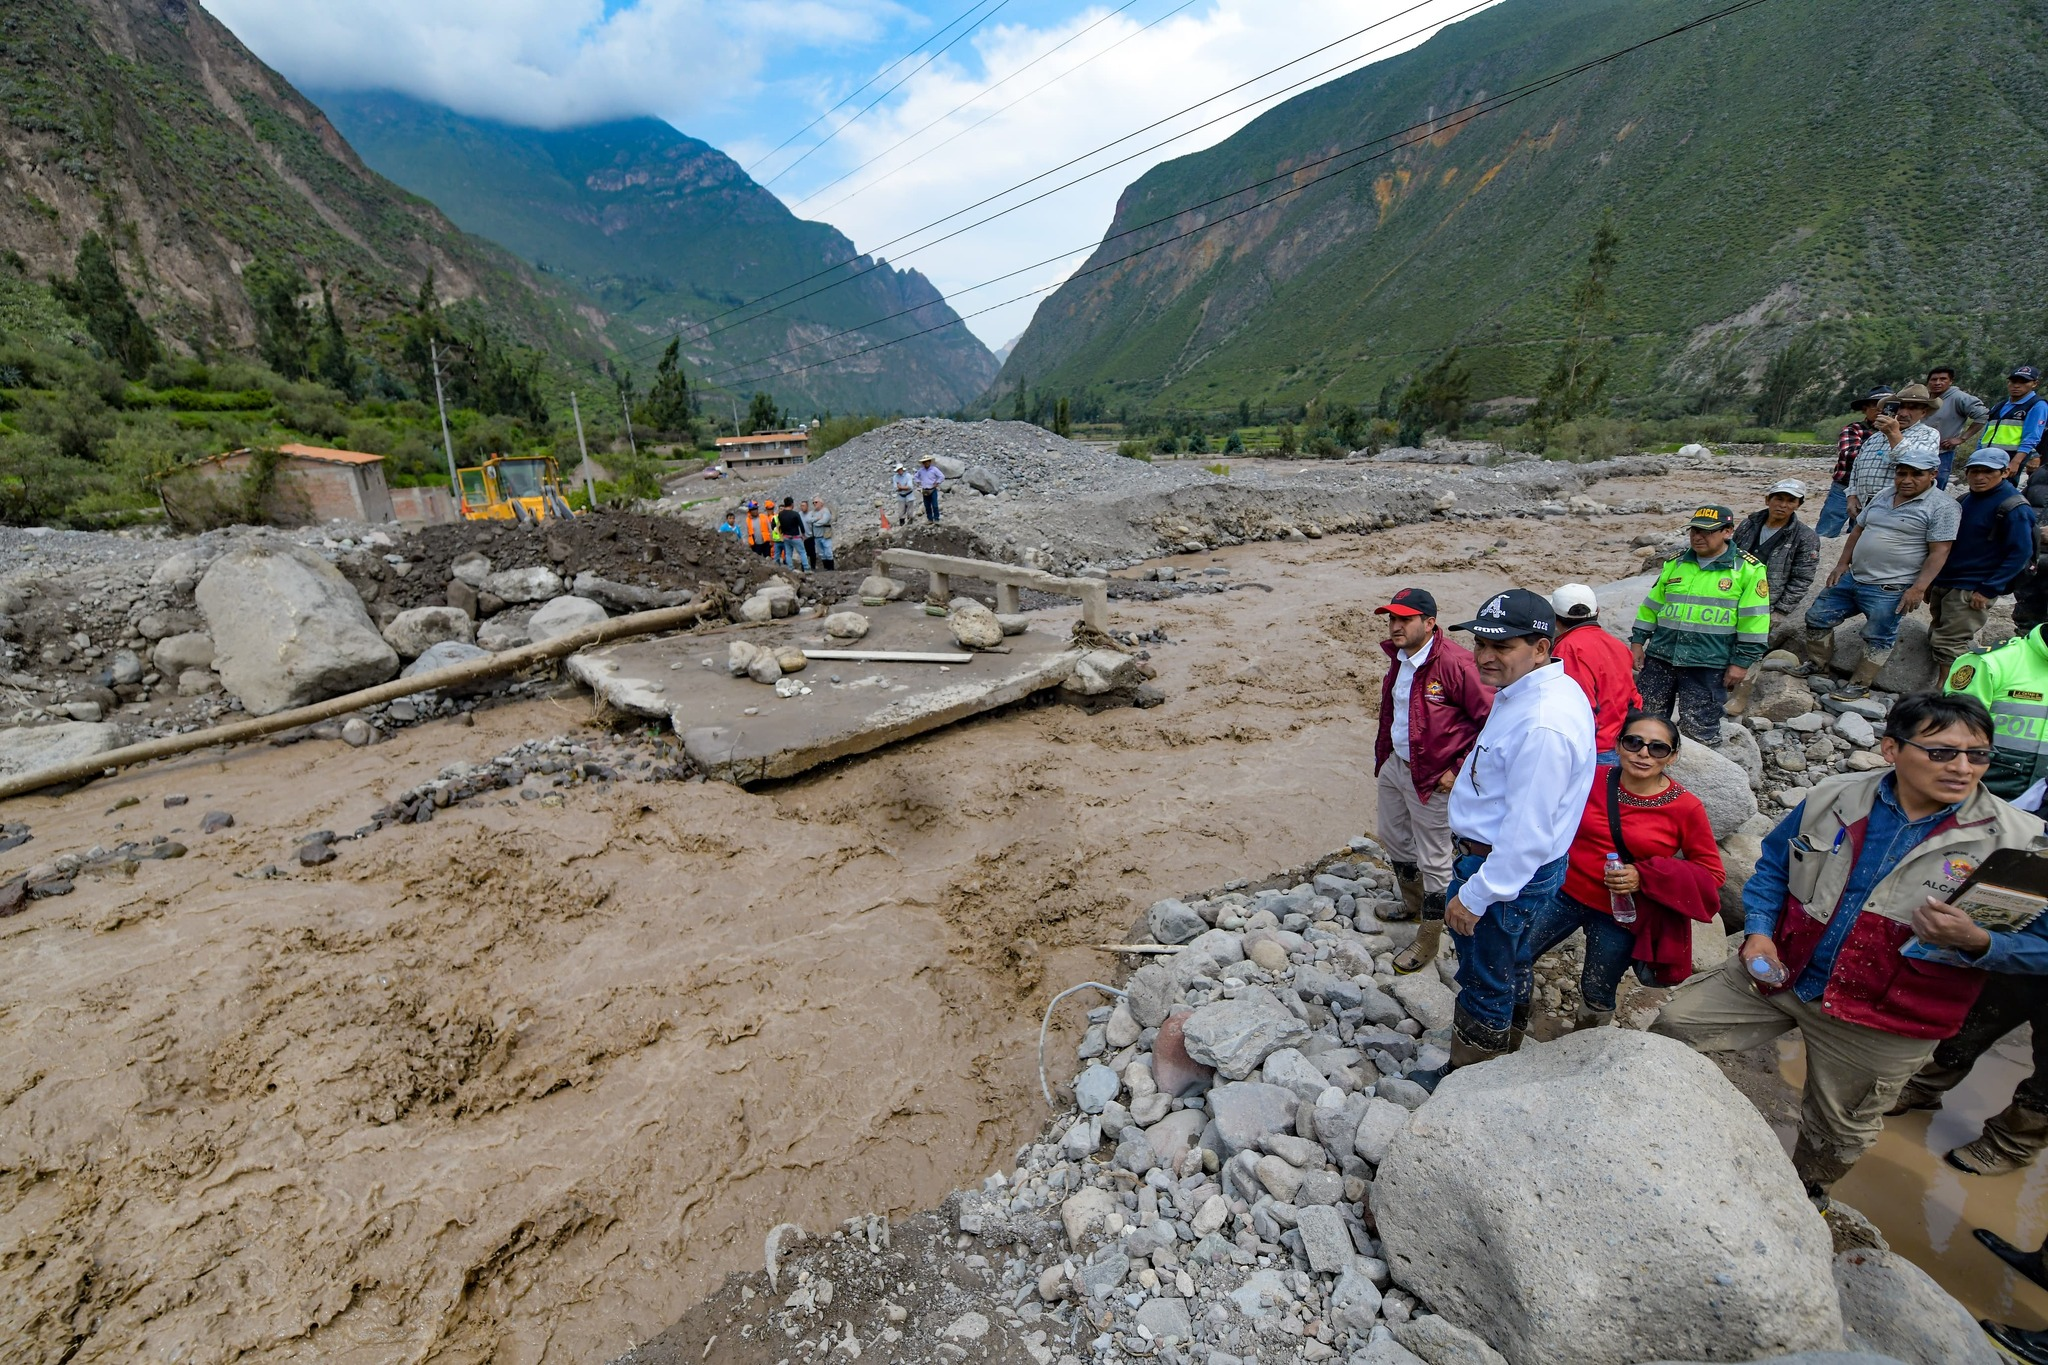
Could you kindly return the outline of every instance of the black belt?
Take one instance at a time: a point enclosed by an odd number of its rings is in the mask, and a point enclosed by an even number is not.
[[[1468,856],[1485,857],[1491,854],[1494,848],[1490,845],[1467,839],[1461,836],[1454,836],[1454,847],[1460,856]]]

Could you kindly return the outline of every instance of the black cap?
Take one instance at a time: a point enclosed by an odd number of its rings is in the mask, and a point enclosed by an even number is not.
[[[1435,618],[1438,613],[1436,601],[1428,591],[1414,587],[1405,587],[1394,594],[1387,604],[1376,608],[1374,614],[1386,614],[1407,617],[1420,617]]]
[[[1688,528],[1708,531],[1732,528],[1736,524],[1733,509],[1724,505],[1701,505],[1696,508],[1688,523]]]
[[[1521,588],[1511,588],[1496,595],[1480,607],[1475,620],[1453,626],[1453,630],[1468,631],[1483,639],[1502,641],[1527,637],[1552,638],[1554,633],[1554,614],[1550,603],[1538,594]]]

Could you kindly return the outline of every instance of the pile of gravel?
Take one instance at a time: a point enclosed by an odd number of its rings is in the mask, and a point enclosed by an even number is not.
[[[1105,498],[1165,490],[1185,481],[1151,465],[1062,438],[1036,425],[1015,421],[962,423],[934,417],[897,422],[856,438],[788,477],[776,488],[777,497],[824,498],[834,507],[865,508],[891,495],[893,469],[898,462],[915,471],[924,455],[932,455],[951,481],[970,483],[988,482],[996,491]]]

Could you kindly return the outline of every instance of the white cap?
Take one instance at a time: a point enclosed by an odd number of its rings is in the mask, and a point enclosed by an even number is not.
[[[1596,595],[1590,586],[1577,583],[1569,583],[1558,588],[1549,599],[1553,611],[1560,621],[1585,620],[1597,615],[1598,607]]]
[[[895,471],[903,472],[907,472],[907,466],[899,462],[894,467]]]
[[[1767,491],[1767,496],[1779,494],[1789,494],[1803,501],[1807,495],[1806,485],[1798,478],[1786,478],[1771,486]]]

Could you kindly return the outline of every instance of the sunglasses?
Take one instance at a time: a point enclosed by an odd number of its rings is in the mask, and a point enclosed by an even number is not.
[[[1913,741],[1902,741],[1906,746],[1919,749],[1937,764],[1947,764],[1960,757],[1966,757],[1973,766],[1988,766],[1992,758],[1993,750],[1989,748],[1930,747]]]
[[[1674,745],[1664,741],[1648,739],[1640,735],[1630,734],[1621,737],[1618,742],[1620,748],[1631,753],[1641,753],[1647,751],[1653,758],[1661,760],[1670,757],[1675,751]]]

